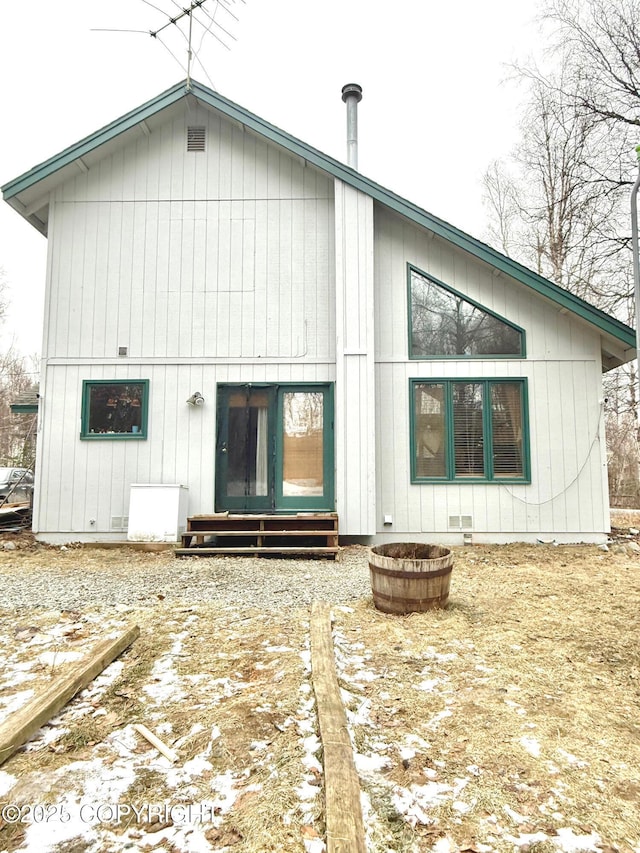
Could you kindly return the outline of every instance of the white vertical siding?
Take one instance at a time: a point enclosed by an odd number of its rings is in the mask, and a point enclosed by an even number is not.
[[[56,365],[48,367],[42,401],[43,439],[41,462],[42,484],[37,496],[38,501],[36,527],[38,532],[110,534],[112,516],[127,516],[130,487],[132,483],[179,483],[189,487],[189,513],[214,512],[216,416],[216,389],[219,382],[245,383],[270,381],[329,382],[336,380],[333,365],[317,364],[288,365],[232,364],[140,365],[121,363],[87,366]],[[149,426],[147,441],[79,439],[82,386],[83,379],[149,379]],[[201,408],[187,405],[186,400],[195,390],[204,394],[205,403]]]
[[[127,515],[131,483],[177,482],[189,486],[190,513],[214,511],[216,390],[217,382],[335,382],[335,294],[333,182],[310,166],[203,108],[167,110],[168,120],[57,189],[50,204],[50,269],[48,275],[48,315],[44,359],[41,448],[35,525],[42,534],[108,535],[112,517]],[[149,379],[149,429],[147,441],[79,439],[83,379]],[[207,127],[206,153],[186,152],[186,128],[190,123]],[[189,407],[185,399],[198,389],[207,399],[203,408]],[[127,357],[117,357],[121,346],[129,348]]]
[[[372,535],[375,531],[375,418],[373,288],[374,283],[373,254],[373,203],[369,197],[336,180],[335,191],[336,332],[336,401],[335,405],[336,441],[336,493],[341,532],[346,535]]]
[[[476,541],[544,537],[574,540],[599,537],[609,529],[606,472],[603,467],[604,437],[602,426],[600,351],[598,333],[507,277],[493,272],[490,268],[398,216],[376,207],[376,270],[375,287],[376,351],[377,529],[380,536],[417,535],[448,541],[460,541],[461,533],[449,529],[449,516],[471,515]],[[474,484],[411,484],[409,378],[526,377],[528,390],[531,469],[531,485]],[[446,360],[409,360],[408,351],[407,263],[413,264],[525,329],[527,349],[526,359]],[[383,515],[393,514],[393,527],[383,527]]]

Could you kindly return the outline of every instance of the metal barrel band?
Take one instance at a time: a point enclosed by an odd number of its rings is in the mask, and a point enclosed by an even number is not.
[[[375,598],[384,601],[397,604],[409,604],[416,605],[422,603],[440,601],[444,598],[442,594],[426,598],[413,599],[408,599],[397,596],[384,594],[376,590],[374,594]]]
[[[435,571],[423,572],[408,572],[382,568],[374,565],[369,564],[371,571],[387,576],[397,578],[406,579],[423,580],[433,578],[443,577],[452,572],[452,565]]]

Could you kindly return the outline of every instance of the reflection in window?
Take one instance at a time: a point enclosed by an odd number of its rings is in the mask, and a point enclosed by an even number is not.
[[[411,356],[417,358],[460,356],[465,357],[507,355],[520,358],[524,352],[522,331],[441,284],[414,269],[410,269]]]
[[[83,391],[82,437],[102,437],[127,436],[139,438],[146,437],[146,419],[148,399],[148,380],[133,381],[84,381]]]
[[[230,395],[228,405],[227,496],[266,496],[268,492],[268,421],[269,391],[265,389],[252,389],[248,386],[239,389]]]
[[[324,492],[323,461],[323,410],[324,396],[322,392],[284,392],[283,397],[283,496],[322,496]]]
[[[445,419],[444,386],[440,384],[424,384],[415,386],[416,476],[421,477],[446,477],[445,440]]]

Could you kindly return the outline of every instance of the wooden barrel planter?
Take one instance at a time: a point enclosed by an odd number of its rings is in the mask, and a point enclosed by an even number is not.
[[[405,614],[446,607],[448,600],[453,559],[450,549],[442,547],[418,543],[392,543],[373,547],[370,552],[369,566],[374,603],[377,609],[387,613]]]

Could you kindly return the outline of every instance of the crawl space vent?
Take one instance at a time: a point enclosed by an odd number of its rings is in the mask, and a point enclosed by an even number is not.
[[[111,530],[122,530],[127,529],[129,520],[127,516],[111,516]]]
[[[196,127],[188,127],[187,134],[187,151],[192,152],[201,152],[205,151],[205,142],[206,136],[205,127],[201,126]]]

